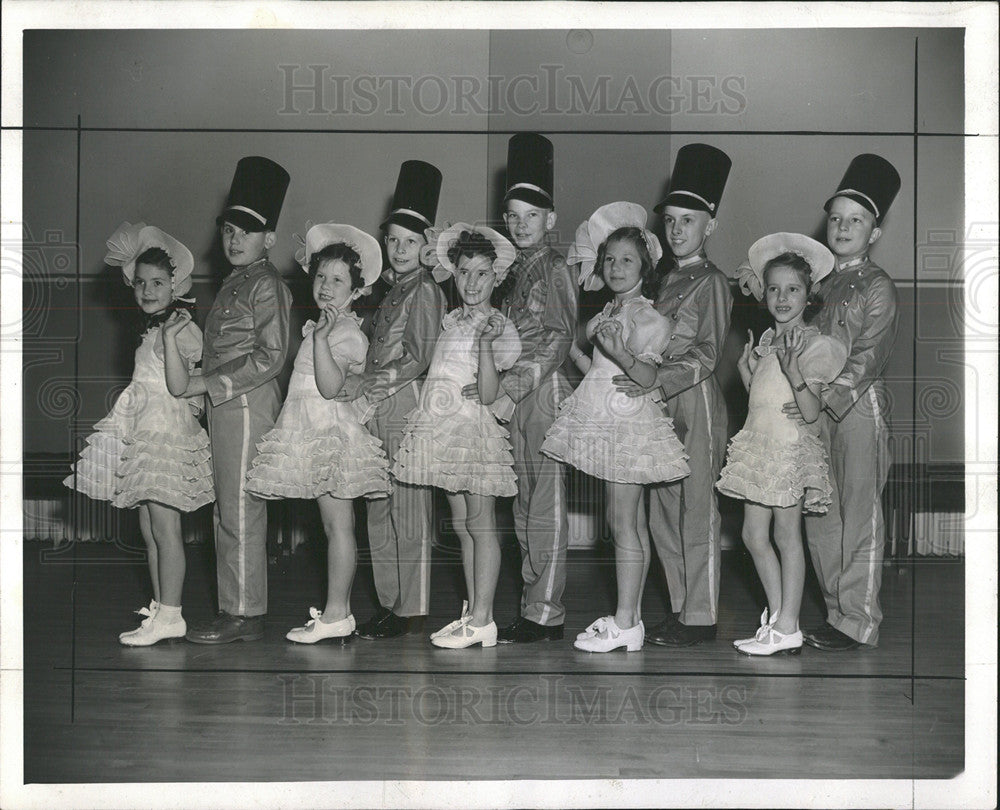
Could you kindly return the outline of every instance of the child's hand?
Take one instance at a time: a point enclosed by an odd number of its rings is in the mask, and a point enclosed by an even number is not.
[[[478,387],[478,383],[476,382],[462,387],[462,394],[464,398],[471,400],[477,403],[481,403]]]
[[[163,339],[175,339],[178,333],[192,320],[189,311],[182,309],[178,309],[173,312],[161,326],[161,331]]]
[[[754,344],[754,338],[752,330],[748,330],[748,341],[745,345],[738,361],[738,369],[750,377],[754,373],[759,362],[759,357],[753,352]]]
[[[782,407],[782,411],[787,418],[798,424],[803,425],[807,424],[796,401],[794,399],[790,402],[785,403]]]
[[[504,317],[498,312],[494,312],[485,320],[480,324],[477,330],[477,335],[479,340],[491,343],[499,337],[503,333],[505,322]]]
[[[799,358],[805,346],[805,342],[801,330],[796,327],[784,334],[782,345],[776,351],[781,369],[785,375],[794,385],[803,382],[799,367]]]
[[[204,411],[203,406],[203,396],[199,395],[200,396],[191,397],[187,398],[188,405],[195,419],[200,419]]]
[[[345,378],[341,389],[333,399],[337,401],[353,401],[365,392],[361,390],[361,385],[364,379],[363,375],[352,374],[348,374]]]
[[[622,326],[620,322],[611,318],[597,325],[594,336],[600,348],[609,356],[616,359],[624,357],[627,353],[622,337]]]
[[[612,382],[615,386],[617,392],[621,393],[631,398],[644,396],[655,390],[656,385],[649,387],[644,387],[634,381],[626,374],[612,376]]]
[[[340,314],[338,309],[332,304],[327,304],[321,311],[314,333],[314,338],[317,337],[324,339],[328,337],[332,330]]]

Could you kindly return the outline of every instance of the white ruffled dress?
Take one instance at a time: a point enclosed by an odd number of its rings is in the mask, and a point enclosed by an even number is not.
[[[257,444],[258,452],[247,475],[246,490],[265,499],[315,499],[324,493],[343,499],[386,497],[391,490],[387,460],[380,441],[363,426],[362,419],[368,403],[363,398],[350,402],[324,399],[315,382],[313,346],[315,321],[308,321],[303,328],[303,339],[295,359],[286,399],[273,429],[264,434]],[[342,312],[327,338],[332,357],[344,373],[360,374],[364,370],[368,341],[360,329],[360,319],[351,312]]]
[[[208,435],[195,417],[187,398],[175,398],[166,388],[162,337],[160,327],[145,332],[136,354],[132,381],[117,399],[110,413],[96,424],[74,468],[75,474],[66,478],[63,483],[95,499],[108,501],[118,508],[133,508],[148,500],[188,512],[215,501]],[[202,355],[202,334],[194,323],[189,323],[176,337],[179,352],[191,370]]]
[[[541,447],[541,452],[599,479],[619,483],[648,484],[678,480],[690,474],[685,451],[661,405],[648,395],[634,398],[618,392],[611,378],[624,373],[622,368],[599,349],[595,348],[591,367],[573,394],[565,400]],[[614,301],[587,324],[587,334],[592,337],[599,323],[610,318],[621,322],[623,343],[638,360],[660,364],[670,336],[670,321],[657,313],[648,298],[637,297],[626,300],[616,312]]]
[[[410,413],[392,472],[398,480],[411,484],[433,486],[452,493],[464,492],[495,496],[513,496],[517,491],[508,431],[500,425],[489,408],[462,395],[462,387],[475,382],[478,368],[477,328],[490,315],[476,312],[466,316],[462,309],[456,309],[445,316],[417,407]],[[505,319],[504,331],[493,343],[495,365],[498,371],[510,368],[521,354],[521,342],[512,321]]]
[[[719,492],[731,497],[773,507],[790,507],[804,497],[803,511],[824,514],[832,502],[827,454],[819,437],[819,422],[808,424],[790,419],[781,409],[785,404],[794,401],[794,392],[780,367],[774,344],[775,331],[768,328],[753,351],[759,360],[751,380],[747,420],[743,428],[730,441],[725,465],[716,486]],[[816,327],[805,327],[806,345],[800,357],[800,368],[807,383],[831,383],[841,372],[847,359],[847,347],[833,338],[821,335]]]

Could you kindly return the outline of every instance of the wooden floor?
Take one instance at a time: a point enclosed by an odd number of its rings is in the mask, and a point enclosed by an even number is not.
[[[119,646],[117,633],[134,625],[132,611],[148,599],[144,562],[110,544],[80,544],[58,552],[42,543],[27,543],[24,555],[24,783],[91,782],[705,777],[944,778],[962,772],[964,760],[964,565],[957,560],[917,560],[884,569],[882,641],[880,647],[832,655],[807,648],[799,657],[749,660],[733,651],[731,639],[752,633],[760,610],[758,587],[746,554],[728,551],[724,558],[718,641],[681,651],[648,646],[640,653],[595,655],[574,651],[571,640],[592,619],[613,610],[613,565],[608,549],[570,553],[565,642],[455,651],[435,649],[423,635],[379,642],[358,640],[346,647],[293,645],[283,639],[287,629],[306,620],[309,605],[322,606],[324,550],[315,542],[272,564],[266,640],[213,647],[183,643],[136,650]],[[213,615],[211,548],[190,546],[184,608],[188,622]],[[437,549],[429,631],[457,615],[459,568],[454,551]],[[508,545],[497,602],[497,621],[513,618],[518,594],[517,551]],[[362,561],[352,604],[359,622],[372,614],[371,569]],[[643,611],[650,625],[664,612],[663,584],[651,576]],[[809,627],[822,617],[815,582],[808,584],[802,624]]]

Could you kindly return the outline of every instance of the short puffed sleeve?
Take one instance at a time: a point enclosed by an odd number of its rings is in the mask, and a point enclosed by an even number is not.
[[[631,331],[626,346],[638,360],[660,365],[670,338],[671,328],[669,320],[655,311],[650,305],[635,309],[630,315]]]
[[[337,324],[327,338],[332,358],[345,373],[359,374],[363,373],[368,346],[368,340],[362,332],[359,325],[353,320],[346,320]]]
[[[800,369],[806,382],[812,384],[817,383],[824,384],[829,383],[838,377],[845,365],[848,355],[847,347],[837,339],[825,335],[817,334],[812,337],[803,350],[799,360]]]
[[[494,361],[497,371],[503,371],[512,367],[519,357],[522,351],[522,345],[516,327],[511,319],[505,317],[504,329],[501,335],[494,340],[493,347]]]
[[[181,358],[185,361],[189,368],[193,368],[195,364],[201,360],[203,347],[203,337],[201,331],[194,322],[190,321],[178,333],[175,340]]]

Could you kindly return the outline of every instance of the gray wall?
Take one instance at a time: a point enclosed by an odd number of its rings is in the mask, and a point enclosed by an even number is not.
[[[726,150],[735,162],[709,255],[731,273],[753,240],[773,230],[819,231],[823,203],[854,153],[876,151],[896,164],[904,183],[873,255],[897,281],[902,302],[900,332],[889,370],[897,461],[911,461],[915,434],[918,461],[959,462],[963,459],[961,273],[953,257],[964,227],[962,138],[963,118],[963,40],[961,29],[799,30],[795,31],[262,31],[37,31],[25,33],[24,200],[26,236],[24,445],[26,452],[69,452],[75,437],[103,415],[132,370],[122,325],[131,301],[119,281],[103,267],[104,240],[123,219],[153,222],[184,241],[197,257],[195,290],[202,320],[219,280],[214,223],[238,157],[265,154],[281,162],[293,176],[272,257],[297,288],[297,324],[309,316],[309,302],[291,258],[306,221],[341,220],[375,232],[387,208],[400,161],[420,157],[441,167],[445,177],[438,220],[497,219],[508,135],[521,129],[547,132],[556,145],[557,242],[565,246],[578,223],[601,203],[624,198],[652,207],[661,196],[675,153],[682,144],[703,139]],[[744,401],[732,383],[741,334],[732,336],[723,375],[731,392],[731,429],[742,423]],[[734,324],[753,316],[749,302],[737,301]],[[79,135],[79,222],[77,227],[77,115],[84,129]]]

